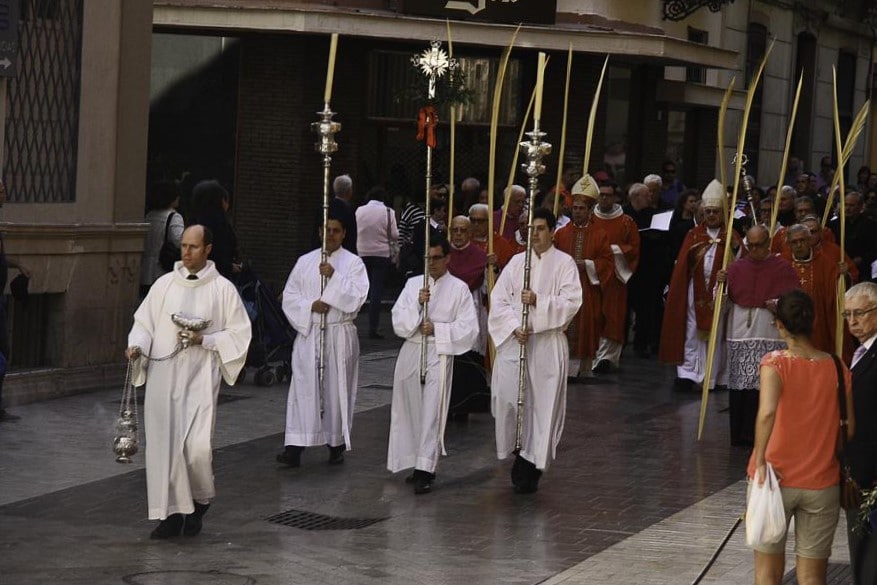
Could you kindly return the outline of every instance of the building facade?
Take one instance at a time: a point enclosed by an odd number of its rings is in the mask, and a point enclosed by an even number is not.
[[[13,317],[14,343],[9,401],[106,385],[115,374],[136,297],[145,185],[148,180],[180,180],[184,198],[197,180],[217,178],[232,192],[231,214],[243,255],[262,279],[279,287],[298,256],[314,246],[322,189],[322,164],[310,126],[321,109],[330,33],[341,33],[331,106],[342,126],[331,174],[351,173],[359,198],[373,185],[384,184],[396,200],[423,191],[425,147],[415,140],[415,120],[422,101],[412,97],[412,88],[424,91],[425,82],[409,61],[434,39],[447,41],[449,21],[454,53],[473,99],[457,110],[455,176],[449,177],[449,113],[441,110],[433,181],[458,183],[469,175],[487,183],[490,104],[500,56],[520,23],[503,92],[495,184],[505,186],[535,75],[537,52],[549,53],[542,126],[556,153],[546,159],[545,185],[554,184],[561,132],[567,50],[574,50],[564,166],[611,170],[621,185],[640,180],[672,159],[687,186],[702,187],[718,173],[719,154],[729,166],[735,152],[748,80],[772,41],[773,48],[745,135],[750,171],[762,185],[776,184],[798,72],[805,74],[792,151],[815,171],[822,156],[834,154],[832,67],[837,67],[840,118],[847,125],[872,91],[875,31],[868,1],[854,0],[727,0],[718,3],[693,0],[519,0],[513,3],[496,0],[153,0],[59,0],[80,10],[82,44],[67,50],[78,57],[73,94],[78,118],[56,126],[76,153],[53,184],[37,185],[27,177],[31,131],[14,126],[33,100],[15,100],[15,80],[6,85],[4,173],[12,197],[3,211],[9,253],[27,256],[37,308]],[[590,161],[583,162],[585,130],[597,79],[606,54],[611,58],[600,99]],[[854,170],[875,158],[871,122],[847,167]],[[717,148],[718,108],[732,77],[735,81],[722,148]]]
[[[107,386],[122,386],[124,375],[123,351],[139,284],[139,263],[146,226],[142,223],[146,163],[152,6],[138,0],[31,0],[21,3],[16,74],[2,81],[3,174],[8,200],[0,213],[7,254],[20,259],[32,272],[28,304],[11,303],[11,373],[7,377],[3,396],[11,404]]]

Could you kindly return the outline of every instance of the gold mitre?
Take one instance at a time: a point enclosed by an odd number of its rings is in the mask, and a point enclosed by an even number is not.
[[[714,179],[707,185],[702,194],[702,205],[705,209],[707,207],[723,209],[725,208],[726,195],[725,190],[723,186],[719,181]]]
[[[571,187],[571,193],[573,196],[580,195],[596,200],[599,198],[599,191],[595,180],[589,174],[585,174]]]

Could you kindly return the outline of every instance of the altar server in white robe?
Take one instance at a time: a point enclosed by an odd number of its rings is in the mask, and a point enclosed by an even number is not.
[[[564,331],[576,314],[584,298],[577,267],[572,257],[553,246],[553,235],[556,223],[554,216],[548,209],[538,208],[533,213],[531,270],[529,290],[523,290],[523,278],[526,252],[515,255],[500,275],[492,292],[488,325],[489,333],[497,349],[491,380],[492,410],[496,424],[497,457],[502,460],[514,453],[515,461],[511,472],[513,486],[518,493],[536,492],[541,474],[553,460],[563,430],[566,406],[568,346]],[[526,375],[524,385],[522,441],[520,453],[514,452],[517,424],[519,355],[521,344],[526,344]],[[528,331],[522,331],[522,303],[529,304]]]
[[[244,365],[251,336],[251,324],[236,288],[217,271],[213,262],[206,260],[212,248],[212,233],[205,227],[195,224],[184,231],[181,242],[181,261],[176,262],[174,269],[157,280],[134,315],[134,324],[129,334],[126,356],[132,363],[132,379],[135,386],[146,384],[145,402],[146,468],[149,519],[162,520],[150,535],[155,539],[198,535],[202,526],[202,518],[215,494],[212,460],[212,443],[217,399],[221,380],[232,386]],[[203,331],[185,331],[173,323],[171,315],[175,313],[211,321]],[[146,356],[158,358],[170,355],[184,338],[189,345],[172,358],[162,361],[148,360]]]
[[[432,238],[429,250],[429,287],[423,289],[423,276],[416,276],[409,279],[391,311],[395,334],[405,339],[397,360],[394,375],[387,468],[393,473],[414,467],[414,473],[406,479],[406,483],[413,483],[415,495],[429,493],[433,485],[439,454],[446,455],[443,439],[449,405],[454,357],[470,350],[478,335],[478,320],[471,292],[464,282],[447,271],[450,254],[449,243],[442,237]],[[425,384],[421,384],[421,343],[427,343]],[[423,319],[423,303],[428,303],[427,319]]]
[[[347,230],[337,216],[329,215],[326,232],[327,262],[323,264],[321,248],[314,250],[299,258],[291,272],[283,293],[282,304],[285,315],[298,334],[294,343],[291,360],[292,373],[287,404],[284,451],[277,456],[277,461],[293,467],[299,467],[301,454],[305,447],[323,445],[329,447],[329,464],[343,464],[345,450],[351,448],[351,432],[358,381],[359,340],[354,320],[368,295],[369,283],[365,265],[358,256],[342,247]],[[321,394],[318,367],[321,341],[320,320],[324,313],[326,317],[323,389]],[[321,276],[327,276],[326,288],[321,292]]]

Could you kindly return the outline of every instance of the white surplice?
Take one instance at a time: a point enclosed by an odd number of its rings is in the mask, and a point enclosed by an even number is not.
[[[543,471],[554,458],[564,425],[566,402],[568,355],[568,344],[564,331],[582,305],[583,292],[574,258],[552,247],[540,256],[533,251],[531,261],[530,288],[537,296],[536,305],[530,307],[528,320],[531,333],[527,343],[527,374],[525,381],[521,456]],[[497,349],[491,380],[492,412],[495,418],[497,455],[500,460],[508,457],[514,451],[517,422],[518,379],[520,345],[513,333],[522,323],[522,295],[525,252],[512,258],[500,275],[491,294],[488,326],[490,335]]]
[[[145,454],[149,519],[163,519],[174,513],[193,513],[193,499],[206,504],[215,494],[212,464],[212,441],[217,400],[221,377],[231,386],[245,364],[251,333],[251,324],[237,290],[233,284],[220,275],[211,260],[197,275],[198,280],[187,280],[188,270],[178,261],[172,271],[157,280],[134,315],[134,322],[127,345],[140,347],[145,354],[157,358],[171,354],[176,346],[179,327],[172,322],[171,315],[177,313],[208,319],[212,322],[203,332],[203,344],[191,346],[167,361],[149,361],[144,356],[135,361],[132,374],[134,386],[146,383],[144,417],[147,446]]]
[[[317,249],[299,258],[290,274],[284,290],[282,304],[285,315],[298,334],[294,343],[291,360],[292,374],[288,396],[284,445],[305,446],[325,445],[338,446],[343,444],[351,449],[351,433],[358,380],[359,341],[354,319],[368,296],[369,283],[363,260],[341,247],[328,256],[328,261],[335,271],[321,294],[321,278],[319,272],[322,251]],[[320,299],[330,306],[326,319],[322,413],[318,369],[320,346],[320,314],[311,311],[313,302]]]
[[[411,468],[434,473],[440,453],[445,454],[443,443],[444,430],[449,405],[454,355],[460,355],[470,350],[478,335],[478,320],[471,292],[465,282],[447,273],[436,280],[429,276],[430,301],[428,305],[428,320],[434,324],[434,335],[427,338],[427,373],[424,386],[420,382],[422,336],[419,331],[422,318],[422,308],[418,300],[419,292],[423,286],[423,276],[416,276],[409,279],[392,309],[392,320],[395,334],[406,340],[401,349],[395,366],[387,467],[392,473]]]
[[[690,380],[699,385],[703,383],[706,373],[706,368],[708,348],[708,339],[703,338],[698,332],[694,296],[694,278],[702,278],[708,288],[714,262],[721,261],[718,254],[719,246],[718,237],[720,232],[719,228],[708,228],[707,233],[713,241],[705,253],[703,260],[703,271],[696,270],[688,284],[688,292],[685,341],[684,346],[683,363],[676,367],[678,378]],[[727,385],[728,377],[726,366],[725,333],[725,324],[723,319],[719,321],[710,387],[714,389],[716,385]],[[711,294],[716,294],[714,289]]]

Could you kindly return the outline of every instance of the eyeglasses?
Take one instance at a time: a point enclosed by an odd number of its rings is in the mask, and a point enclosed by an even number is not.
[[[877,309],[877,305],[870,308],[866,309],[846,311],[842,311],[841,315],[846,319],[856,318],[857,319],[861,318],[865,315]]]

